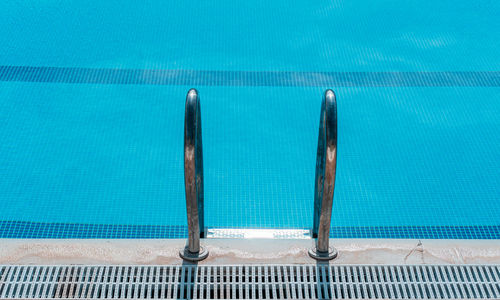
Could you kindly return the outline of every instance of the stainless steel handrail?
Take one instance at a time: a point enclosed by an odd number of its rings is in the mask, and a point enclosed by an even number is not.
[[[314,238],[317,238],[315,248],[309,250],[309,255],[314,258],[320,260],[329,260],[335,258],[338,254],[335,248],[329,246],[329,236],[330,230],[333,199],[335,183],[337,150],[337,106],[335,94],[332,90],[328,89],[325,92],[321,107],[316,167],[315,188],[314,217],[312,234]]]
[[[200,245],[200,237],[204,237],[205,233],[204,220],[204,200],[203,177],[203,161],[202,140],[201,121],[200,100],[196,89],[190,89],[187,94],[185,106],[184,141],[184,170],[188,231],[188,243],[186,247],[180,251],[180,256],[184,259],[190,261],[198,261],[208,257],[208,251]]]

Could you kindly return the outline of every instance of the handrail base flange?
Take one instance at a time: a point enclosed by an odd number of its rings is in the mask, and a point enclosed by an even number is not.
[[[333,247],[329,247],[329,251],[327,252],[323,252],[317,251],[317,250],[316,246],[315,248],[309,249],[308,253],[310,257],[317,260],[324,261],[335,259],[338,255],[338,251]]]
[[[200,247],[200,251],[196,253],[190,252],[187,247],[182,250],[179,251],[179,254],[182,259],[193,262],[199,261],[203,260],[208,257],[209,253],[209,251],[203,247],[201,245]]]

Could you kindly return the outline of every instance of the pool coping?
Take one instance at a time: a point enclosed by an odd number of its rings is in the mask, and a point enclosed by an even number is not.
[[[0,239],[0,264],[35,264],[39,265],[70,264],[100,265],[104,264],[123,265],[178,265],[183,263],[178,253],[185,245],[186,239],[143,240],[135,239],[115,239],[111,240],[95,239]],[[330,264],[493,264],[500,264],[500,240],[456,240],[380,239],[331,239],[330,243],[339,250],[339,256]],[[314,240],[298,239],[203,239],[202,243],[210,252],[210,256],[199,265],[224,264],[307,264],[316,263],[306,253],[314,244]]]

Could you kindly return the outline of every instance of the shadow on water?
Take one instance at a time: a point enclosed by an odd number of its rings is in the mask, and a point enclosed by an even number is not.
[[[319,259],[316,263],[316,294],[318,299],[332,299],[331,281],[329,269],[330,265],[329,261],[319,261]]]

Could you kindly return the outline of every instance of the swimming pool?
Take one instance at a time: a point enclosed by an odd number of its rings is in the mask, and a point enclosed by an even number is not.
[[[321,95],[327,87],[337,92],[339,127],[337,174],[331,237],[500,239],[500,103],[499,2],[429,1],[402,4],[396,1],[256,1],[245,3],[230,1],[197,1],[176,3],[125,1],[62,3],[54,1],[0,3],[0,199],[0,238],[181,238],[187,236],[183,171],[183,134],[184,100],[189,87],[200,91],[203,125],[206,225],[211,228],[311,228],[317,132]]]

